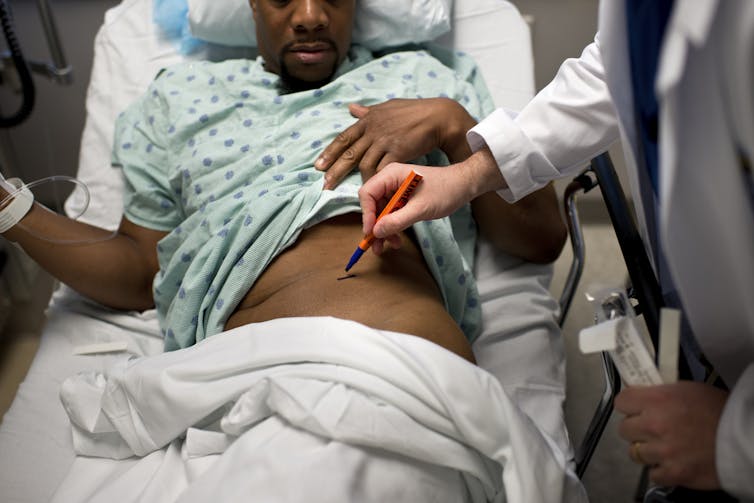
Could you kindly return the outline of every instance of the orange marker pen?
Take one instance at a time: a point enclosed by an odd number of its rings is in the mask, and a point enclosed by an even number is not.
[[[392,197],[377,218],[377,221],[384,216],[405,206],[408,200],[423,177],[412,170]],[[374,235],[370,232],[367,236],[364,237],[351,257],[345,269],[346,273],[360,259],[363,254],[371,245],[374,239]]]

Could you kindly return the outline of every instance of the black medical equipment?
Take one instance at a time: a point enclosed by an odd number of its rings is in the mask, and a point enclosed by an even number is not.
[[[2,55],[2,69],[12,65],[16,72],[3,72],[1,84],[11,84],[22,96],[18,110],[9,116],[0,115],[0,128],[10,128],[18,125],[27,119],[33,108],[35,100],[35,88],[31,73],[34,72],[42,74],[60,84],[70,84],[72,80],[72,67],[67,64],[61,47],[48,1],[44,0],[37,0],[37,6],[53,61],[53,63],[44,63],[25,60],[15,30],[12,14],[8,0],[0,0],[0,21],[8,48],[7,52]],[[8,77],[14,73],[18,80],[12,83]]]

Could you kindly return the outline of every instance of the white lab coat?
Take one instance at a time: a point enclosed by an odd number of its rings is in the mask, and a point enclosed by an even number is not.
[[[732,391],[717,433],[717,469],[724,489],[744,500],[754,500],[754,275],[754,200],[751,171],[745,172],[738,152],[754,160],[754,0],[676,0],[663,43],[656,84],[660,105],[660,164],[659,233],[668,264],[687,317],[703,350]],[[595,156],[620,137],[623,143],[630,182],[642,234],[647,238],[645,213],[639,191],[641,185],[635,161],[637,154],[624,0],[603,0],[600,5],[599,34],[579,59],[566,60],[556,77],[515,117],[500,109],[469,132],[468,139],[474,150],[488,144],[510,188],[500,192],[507,200],[516,200],[556,178],[577,174]]]

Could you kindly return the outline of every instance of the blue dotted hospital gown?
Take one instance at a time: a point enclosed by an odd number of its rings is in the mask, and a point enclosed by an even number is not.
[[[126,183],[125,214],[130,221],[147,228],[169,232],[158,244],[159,272],[154,281],[155,302],[167,350],[186,347],[223,330],[225,322],[273,258],[293,243],[303,229],[339,214],[360,211],[357,194],[361,181],[358,171],[351,174],[335,191],[323,191],[323,174],[312,167],[317,156],[338,133],[355,121],[347,109],[348,103],[376,104],[389,99],[446,96],[459,100],[475,118],[490,113],[493,105],[470,58],[455,54],[448,57],[457,70],[452,70],[424,51],[397,52],[376,59],[365,50],[354,46],[332,82],[319,89],[281,95],[277,88],[278,76],[264,70],[261,59],[186,63],[163,71],[145,95],[117,119],[113,164],[122,168]],[[468,206],[451,218],[416,224],[415,231],[428,264],[441,289],[448,310],[471,340],[479,333],[481,316],[472,267],[476,233]],[[440,162],[440,155],[421,161]]]

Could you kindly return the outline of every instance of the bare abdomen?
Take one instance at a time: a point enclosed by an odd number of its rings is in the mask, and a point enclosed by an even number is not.
[[[438,344],[471,361],[473,356],[465,336],[445,310],[440,292],[425,263],[422,255],[413,242],[404,236],[403,245],[400,250],[389,250],[378,257],[369,250],[351,270],[355,277],[338,280],[345,275],[344,267],[362,236],[360,215],[349,214],[331,219],[303,232],[296,244],[277,257],[260,277],[227,322],[225,328],[229,329],[249,323],[284,317],[307,316],[331,316],[356,321],[374,328],[406,333],[422,337]]]

